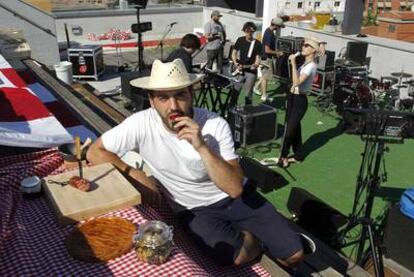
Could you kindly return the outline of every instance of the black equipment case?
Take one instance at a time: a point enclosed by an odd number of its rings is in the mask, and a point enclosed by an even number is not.
[[[277,135],[277,109],[268,105],[261,104],[257,105],[236,106],[230,109],[228,115],[228,121],[230,125],[236,147],[240,146],[244,147],[247,145],[258,143],[269,140],[275,139]]]
[[[93,78],[97,81],[99,77],[104,71],[103,51],[101,45],[84,45],[76,48],[68,48],[68,60],[72,63],[73,67],[73,78]]]

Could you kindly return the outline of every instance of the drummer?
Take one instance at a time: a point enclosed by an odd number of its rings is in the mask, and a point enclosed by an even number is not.
[[[241,265],[252,261],[265,251],[272,259],[277,259],[286,266],[293,267],[303,260],[304,254],[300,237],[288,225],[286,221],[265,198],[260,195],[248,182],[244,185],[244,178],[235,149],[229,125],[223,118],[205,109],[193,108],[193,92],[192,85],[200,80],[195,74],[188,74],[183,63],[179,58],[167,64],[157,60],[153,63],[151,76],[139,78],[131,81],[131,85],[148,90],[151,108],[135,113],[119,125],[103,134],[90,148],[87,154],[88,160],[95,164],[110,162],[134,182],[142,194],[143,200],[155,205],[161,200],[160,191],[164,193],[169,204],[185,229],[204,252],[219,263],[225,265]],[[118,157],[130,150],[138,151],[154,176],[149,177],[143,171],[129,166]]]

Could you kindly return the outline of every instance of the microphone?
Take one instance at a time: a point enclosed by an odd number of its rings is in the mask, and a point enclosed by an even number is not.
[[[172,26],[176,24],[178,24],[178,22],[173,22],[168,25]]]
[[[301,52],[299,51],[294,54],[294,58],[296,58],[300,56],[301,54]],[[289,58],[289,63],[291,63],[290,60]]]

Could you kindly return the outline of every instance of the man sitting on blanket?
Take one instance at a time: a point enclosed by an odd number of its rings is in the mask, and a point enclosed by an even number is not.
[[[90,148],[87,154],[88,160],[95,164],[110,162],[129,177],[135,180],[144,200],[154,203],[161,200],[160,189],[165,193],[170,206],[183,225],[184,229],[190,233],[201,248],[216,261],[224,265],[240,265],[254,260],[263,252],[287,266],[293,267],[303,260],[304,254],[299,236],[289,228],[285,219],[256,191],[243,186],[243,173],[238,160],[229,126],[225,120],[216,114],[204,109],[193,108],[193,84],[200,80],[195,74],[188,74],[182,61],[178,59],[165,64],[157,60],[153,63],[151,75],[131,81],[131,85],[148,90],[151,108],[135,113],[119,125],[103,134]],[[135,150],[139,153],[154,175],[150,178],[141,170],[130,167],[118,157],[131,150]]]

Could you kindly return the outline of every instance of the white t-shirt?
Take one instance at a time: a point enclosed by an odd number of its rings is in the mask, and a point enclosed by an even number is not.
[[[305,94],[306,92],[306,94],[310,93],[312,89],[312,85],[315,74],[316,74],[317,66],[315,62],[310,62],[299,67],[298,71],[298,75],[304,74],[308,76],[299,86],[299,92]]]
[[[109,151],[121,156],[128,151],[134,150],[138,152],[149,167],[154,175],[168,191],[173,201],[189,209],[200,206],[210,205],[228,196],[211,181],[200,155],[187,140],[178,140],[177,135],[167,130],[163,124],[161,118],[155,109],[150,108],[134,114],[114,128],[104,133],[102,137],[104,147]],[[199,124],[203,138],[212,151],[218,154],[225,160],[231,160],[239,158],[234,150],[234,144],[228,123],[216,114],[203,109],[195,108],[193,119]]]

